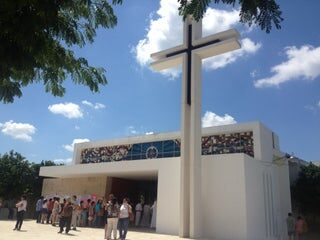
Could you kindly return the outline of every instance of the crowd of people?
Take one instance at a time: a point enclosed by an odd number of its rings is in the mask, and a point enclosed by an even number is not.
[[[128,198],[124,198],[120,204],[116,197],[111,193],[107,199],[97,199],[99,200],[88,199],[85,201],[78,199],[76,195],[69,198],[61,199],[57,197],[46,199],[42,196],[36,203],[36,222],[43,224],[50,224],[54,226],[59,225],[59,233],[63,232],[67,233],[71,230],[77,230],[77,227],[100,227],[105,229],[105,239],[110,240],[112,234],[114,239],[117,239],[117,232],[119,232],[120,239],[122,240],[126,239],[126,236],[130,222],[137,227],[148,227],[155,228],[156,224],[156,202],[155,200],[152,206],[144,202],[143,196],[142,195],[139,202],[134,209]]]
[[[99,227],[104,228],[104,239],[111,240],[111,235],[113,235],[113,239],[117,239],[117,232],[119,231],[120,240],[125,240],[130,222],[136,227],[148,227],[155,228],[156,225],[157,203],[156,199],[152,206],[145,202],[142,195],[134,210],[129,199],[125,197],[120,204],[116,197],[111,193],[107,199],[99,199],[96,201],[89,199],[85,201],[77,199],[77,196],[61,199],[57,197],[46,199],[42,197],[36,202],[36,223],[49,224],[53,226],[59,225],[59,234],[64,232],[68,234],[70,230],[77,230],[77,227]],[[289,240],[302,240],[308,229],[306,221],[300,216],[294,218],[291,212],[288,216],[286,220]],[[22,225],[27,206],[26,196],[22,195],[21,199],[15,206],[17,209],[17,220],[14,230],[20,230]]]

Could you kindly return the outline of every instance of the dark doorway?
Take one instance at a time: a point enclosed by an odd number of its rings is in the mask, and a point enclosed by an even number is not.
[[[139,202],[141,196],[143,196],[145,201],[145,203],[152,205],[154,201],[157,197],[157,180],[133,180],[131,179],[115,178],[116,177],[112,178],[111,191],[117,198],[120,203],[124,197],[128,197],[130,200],[133,206]]]

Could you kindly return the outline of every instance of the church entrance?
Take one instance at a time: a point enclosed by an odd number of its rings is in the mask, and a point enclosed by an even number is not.
[[[124,197],[128,197],[130,200],[133,206],[134,206],[139,202],[141,198],[143,198],[145,203],[152,205],[157,196],[157,180],[147,180],[131,179],[119,178],[113,177],[112,180],[111,186],[110,193],[113,193],[117,198],[120,204],[122,201]]]
[[[155,218],[152,220],[153,211],[152,206],[157,198],[157,188],[158,183],[157,179],[135,179],[137,178],[132,179],[124,178],[112,177],[110,189],[110,193],[112,193],[117,198],[119,203],[122,203],[123,198],[128,197],[131,203],[135,217],[134,221],[130,222],[130,229],[136,231],[140,231],[147,232],[154,231],[155,226],[155,222],[151,222],[156,220]],[[142,205],[138,204],[142,202]],[[154,213],[156,214],[156,208]]]

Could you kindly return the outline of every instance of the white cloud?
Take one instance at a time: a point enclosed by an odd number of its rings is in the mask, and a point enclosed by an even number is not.
[[[253,78],[254,78],[258,76],[258,70],[254,70],[250,72],[250,76]]]
[[[254,83],[255,87],[260,88],[265,87],[278,86],[283,83],[294,80],[313,80],[319,76],[320,76],[320,47],[315,48],[315,47],[309,45],[305,45],[299,48],[295,46],[285,48],[285,53],[287,57],[287,60],[279,64],[272,67],[271,71],[274,75],[270,77],[256,80]]]
[[[96,109],[96,110],[105,108],[106,106],[104,104],[100,103],[95,103],[95,104],[90,102],[86,100],[84,100],[83,99],[82,104],[90,107]]]
[[[72,158],[61,158],[57,159],[54,159],[53,162],[55,162],[57,164],[63,164],[67,165],[71,164],[72,160]]]
[[[202,127],[220,126],[223,125],[233,124],[237,123],[233,117],[227,114],[223,115],[225,116],[220,116],[212,112],[208,111],[206,111],[206,112],[202,118]]]
[[[203,61],[205,69],[208,70],[222,68],[229,64],[234,62],[240,58],[249,54],[253,54],[258,51],[261,47],[261,43],[255,43],[251,40],[248,38],[246,38],[240,41],[242,46],[241,49],[230,52],[206,59]]]
[[[316,103],[311,105],[310,104],[303,107],[305,108],[305,109],[314,113],[315,114],[320,111],[320,101]]]
[[[35,133],[36,129],[33,125],[26,123],[17,123],[12,120],[9,121],[4,123],[0,123],[0,128],[2,133],[6,135],[13,137],[11,138],[22,140],[28,142],[32,141],[32,135]]]
[[[75,118],[81,118],[83,117],[83,113],[79,105],[73,103],[65,102],[67,103],[63,103],[57,104],[49,105],[48,110],[55,114],[60,114],[70,119]]]
[[[179,5],[177,1],[167,0],[160,0],[160,9],[156,12],[158,17],[151,17],[145,38],[140,40],[133,50],[137,61],[142,66],[148,66],[151,60],[150,58],[150,54],[162,50],[178,45],[182,43],[182,20],[178,13],[178,7]],[[209,8],[208,9],[203,19],[203,34],[204,36],[229,29],[239,23],[239,10],[226,11]],[[255,53],[262,45],[258,43],[255,43],[247,38],[242,41],[242,49],[207,59],[205,62],[205,69],[214,69],[221,68],[235,61],[239,58],[246,55]],[[172,78],[178,77],[181,71],[181,68],[175,68],[162,71],[161,73]]]
[[[72,143],[68,145],[63,145],[63,148],[67,150],[68,151],[73,152],[74,146],[76,143],[89,142],[90,140],[86,138],[84,139],[74,139]]]
[[[127,126],[125,130],[125,134],[128,135],[151,135],[155,133],[152,131],[147,131],[144,127],[140,126],[141,127],[136,127],[132,125],[128,126]]]
[[[137,129],[136,131],[136,128],[134,126],[131,126],[127,127],[127,132],[131,135],[136,135],[140,133]]]

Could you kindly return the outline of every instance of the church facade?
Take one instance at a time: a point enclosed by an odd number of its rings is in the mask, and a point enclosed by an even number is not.
[[[286,236],[286,228],[285,221],[287,213],[291,211],[290,189],[288,164],[280,150],[278,136],[260,122],[219,126],[202,129],[201,175],[201,195],[197,196],[198,202],[198,208],[201,218],[201,237],[216,239],[254,240],[261,239],[276,239]],[[156,231],[160,233],[178,235],[180,224],[180,133],[171,133],[147,135],[114,140],[80,143],[75,145],[72,164],[64,166],[42,167],[39,175],[50,178],[44,180],[43,195],[82,195],[107,196],[110,192],[119,197],[128,196],[135,202],[142,194],[150,204],[156,197],[157,201]]]

